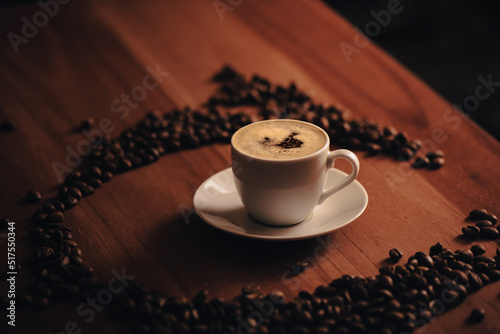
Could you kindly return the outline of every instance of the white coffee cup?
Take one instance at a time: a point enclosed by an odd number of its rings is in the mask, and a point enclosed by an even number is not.
[[[295,158],[283,159],[264,158],[248,154],[235,146],[234,138],[241,129],[234,134],[231,141],[231,153],[232,167],[236,188],[244,206],[252,218],[263,223],[282,226],[300,223],[308,218],[316,206],[321,204],[329,197],[354,181],[359,171],[359,161],[355,154],[348,150],[340,149],[333,151],[329,151],[330,143],[328,134],[322,129],[313,124],[301,121],[280,119],[276,120],[267,120],[262,122],[299,122],[314,127],[324,135],[325,139],[324,145],[316,151],[308,155]],[[349,161],[352,166],[352,171],[346,178],[324,190],[328,170],[334,167],[334,161],[339,158],[343,158]],[[250,126],[261,122],[257,122],[246,126]]]

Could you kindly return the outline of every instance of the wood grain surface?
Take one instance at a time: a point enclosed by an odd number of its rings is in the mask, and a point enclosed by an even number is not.
[[[0,134],[0,215],[16,221],[18,261],[25,262],[33,250],[28,235],[28,219],[39,205],[28,205],[20,201],[30,189],[37,189],[47,198],[55,196],[59,180],[52,166],[54,162],[65,163],[68,147],[74,150],[85,137],[74,129],[84,117],[93,117],[98,128],[102,119],[109,119],[107,130],[114,137],[137,122],[148,110],[157,109],[163,112],[186,106],[198,108],[215,89],[209,78],[227,62],[247,76],[258,73],[277,83],[287,84],[293,81],[318,102],[340,106],[356,117],[367,117],[423,140],[428,148],[440,148],[446,152],[446,165],[438,171],[412,170],[409,166],[386,157],[369,158],[359,151],[361,170],[358,178],[369,194],[369,204],[364,214],[353,223],[320,239],[284,243],[262,242],[244,239],[215,230],[193,214],[185,221],[181,211],[191,207],[195,189],[209,176],[229,166],[230,152],[228,145],[218,144],[168,155],[151,165],[118,176],[64,215],[84,253],[84,261],[95,268],[96,274],[105,282],[112,277],[111,271],[123,268],[139,282],[173,295],[191,297],[202,288],[209,289],[210,296],[235,297],[244,285],[259,284],[266,293],[281,288],[290,299],[301,290],[311,290],[344,274],[371,276],[377,274],[380,266],[386,264],[389,248],[398,247],[406,256],[428,248],[439,241],[453,250],[471,246],[458,237],[469,210],[480,207],[500,214],[500,144],[469,120],[455,112],[450,105],[395,60],[373,44],[363,47],[347,62],[339,46],[343,42],[353,45],[357,33],[352,26],[320,1],[245,1],[219,16],[211,1],[74,1],[60,6],[58,13],[16,52],[6,37],[9,32],[21,34],[23,16],[30,20],[41,9],[38,4],[1,8],[0,121],[11,120],[17,127],[15,132]],[[441,316],[424,328],[426,333],[471,333],[500,332],[500,284],[493,284],[472,295],[459,307]],[[122,333],[128,326],[112,320],[102,312],[89,324],[75,312],[76,302],[69,302],[41,311],[18,311],[17,327],[8,329],[3,315],[1,327],[13,333],[60,333],[68,321],[75,321],[83,333]],[[168,72],[144,99],[118,112],[112,103],[142,84],[151,69]],[[293,280],[284,280],[283,276],[293,264],[315,254],[317,264]],[[473,308],[483,306],[488,314],[483,322],[474,326],[465,325],[464,320]],[[29,273],[18,275],[18,290],[33,284]],[[482,242],[491,255],[498,246],[498,241]],[[2,239],[2,259],[6,259],[5,244]],[[3,294],[7,286],[4,279],[1,284]],[[338,165],[348,171],[347,164]]]

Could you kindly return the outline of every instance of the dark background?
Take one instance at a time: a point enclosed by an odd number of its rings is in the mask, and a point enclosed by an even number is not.
[[[417,0],[413,1],[401,1],[402,10],[399,14],[391,15],[391,20],[372,40],[396,58],[451,103],[461,105],[466,97],[474,94],[479,75],[486,79],[491,75],[494,82],[500,82],[500,33],[499,6],[497,2],[485,1],[441,0],[443,1]],[[324,0],[333,8],[340,13],[354,25],[364,32],[366,23],[375,20],[370,11],[387,10],[388,0],[369,1],[365,0],[342,1],[338,0]],[[470,117],[494,136],[500,140],[500,86],[488,98],[480,102],[478,108],[470,113]]]

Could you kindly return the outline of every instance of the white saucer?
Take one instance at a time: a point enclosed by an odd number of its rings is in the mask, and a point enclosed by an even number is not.
[[[322,205],[316,207],[313,213],[307,220],[295,225],[282,227],[276,227],[259,223],[249,217],[238,195],[235,187],[231,168],[228,168],[210,177],[197,189],[193,201],[196,212],[202,219],[215,228],[237,235],[248,238],[285,241],[296,240],[311,238],[327,234],[348,224],[361,215],[367,206],[368,200],[367,192],[359,182],[355,181],[345,188],[324,201]],[[334,169],[330,169],[327,178],[327,186],[331,185],[346,177],[347,173]]]

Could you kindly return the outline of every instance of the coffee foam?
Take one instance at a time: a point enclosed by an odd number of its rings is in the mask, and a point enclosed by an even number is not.
[[[301,157],[311,154],[319,150],[325,145],[326,139],[323,133],[311,125],[299,122],[283,120],[278,121],[260,122],[249,125],[237,132],[234,136],[232,141],[234,146],[241,151],[249,155],[260,158],[283,160]]]

